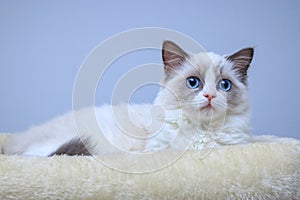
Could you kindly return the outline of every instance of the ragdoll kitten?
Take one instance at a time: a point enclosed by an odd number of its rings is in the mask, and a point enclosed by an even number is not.
[[[203,52],[196,54],[189,54],[171,41],[164,41],[162,51],[165,73],[160,90],[153,104],[141,105],[126,105],[110,106],[106,105],[94,108],[88,108],[63,115],[43,125],[35,127],[23,133],[11,135],[2,149],[5,154],[16,154],[46,156],[57,154],[79,155],[100,154],[118,151],[147,152],[155,151],[166,148],[185,149],[189,147],[199,149],[208,146],[217,146],[246,143],[252,140],[249,129],[249,106],[247,88],[247,71],[252,60],[254,52],[253,48],[245,48],[229,56],[221,56],[214,53]]]

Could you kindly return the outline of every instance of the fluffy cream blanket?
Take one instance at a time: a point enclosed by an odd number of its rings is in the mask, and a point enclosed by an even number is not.
[[[32,157],[0,155],[0,199],[129,199],[300,199],[300,140],[285,139],[274,143],[258,143],[246,145],[238,145],[215,149],[204,156],[202,151],[187,151],[177,161],[162,169],[149,173],[136,174],[117,171],[101,164],[98,158],[81,156],[75,157],[62,156],[46,157]],[[122,164],[124,157],[117,155],[108,155],[100,159],[108,159]],[[175,152],[160,152],[159,157],[162,161]],[[147,165],[148,159],[141,164]],[[1,135],[0,144],[3,139],[4,135]]]

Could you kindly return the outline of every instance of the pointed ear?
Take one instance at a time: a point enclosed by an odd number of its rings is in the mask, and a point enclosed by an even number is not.
[[[247,81],[247,72],[253,58],[254,52],[254,48],[248,47],[250,48],[245,48],[229,56],[226,56],[227,60],[233,62],[233,70],[235,70],[238,74],[241,82],[246,83]]]
[[[174,70],[174,68],[175,68],[182,65],[188,56],[189,55],[176,44],[170,41],[164,41],[162,49],[162,57],[165,67],[165,71],[168,72]]]

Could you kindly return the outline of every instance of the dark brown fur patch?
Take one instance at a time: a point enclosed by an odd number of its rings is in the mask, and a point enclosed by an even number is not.
[[[67,155],[71,156],[82,155],[88,155],[88,156],[92,155],[89,150],[88,150],[86,146],[87,142],[87,140],[83,140],[80,138],[73,138],[73,139],[65,143],[61,146],[54,152],[49,155],[49,156],[60,155]]]

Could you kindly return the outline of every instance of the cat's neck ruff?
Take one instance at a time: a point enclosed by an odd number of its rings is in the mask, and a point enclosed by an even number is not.
[[[216,118],[212,118],[211,120],[198,118],[187,113],[182,112],[179,108],[174,110],[169,110],[165,111],[165,126],[164,130],[168,132],[167,133],[168,137],[164,138],[165,141],[169,140],[177,135],[181,135],[181,137],[194,143],[204,142],[209,143],[214,143],[218,146],[233,144],[243,143],[247,143],[251,141],[251,136],[249,128],[250,126],[250,114],[246,111],[242,113],[233,115],[229,113],[223,115]],[[163,138],[165,134],[164,132],[161,137]]]

